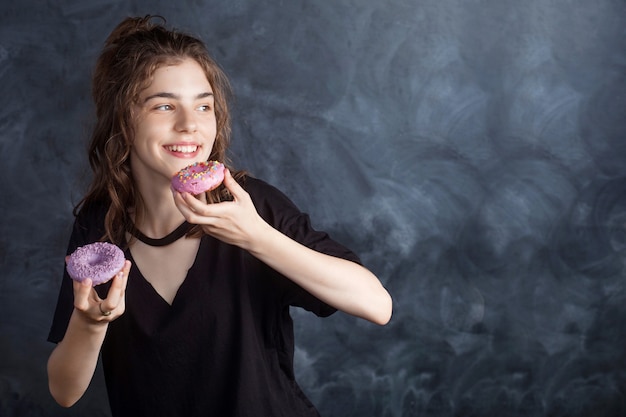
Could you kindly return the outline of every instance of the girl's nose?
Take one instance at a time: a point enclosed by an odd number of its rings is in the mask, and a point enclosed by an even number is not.
[[[177,131],[184,132],[193,132],[197,130],[197,122],[193,110],[190,110],[179,108],[177,114],[176,125],[175,127]]]

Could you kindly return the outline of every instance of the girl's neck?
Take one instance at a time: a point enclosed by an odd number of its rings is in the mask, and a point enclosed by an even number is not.
[[[141,232],[150,237],[158,238],[167,235],[179,226],[185,220],[182,214],[175,205],[173,196],[171,190],[167,189],[160,193],[152,192],[145,192],[141,193],[142,200],[133,217],[136,226]]]

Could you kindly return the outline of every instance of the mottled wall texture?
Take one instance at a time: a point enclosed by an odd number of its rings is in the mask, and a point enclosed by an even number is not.
[[[73,409],[60,409],[48,395],[45,364],[52,347],[46,340],[59,286],[73,210],[90,175],[84,154],[93,111],[90,99],[90,72],[107,33],[126,15],[163,14],[171,25],[201,36],[233,82],[236,98],[232,158],[235,164],[279,187],[313,218],[315,224],[358,252],[366,265],[376,273],[395,298],[394,318],[382,328],[340,313],[324,320],[294,309],[297,343],[296,364],[298,380],[324,417],[493,416],[605,417],[626,416],[626,3],[622,0],[183,0],[52,0],[2,1],[0,15],[0,416],[109,416],[100,368],[88,393]]]

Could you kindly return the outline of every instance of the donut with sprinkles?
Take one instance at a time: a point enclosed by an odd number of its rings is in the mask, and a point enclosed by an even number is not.
[[[195,195],[212,190],[219,186],[222,182],[224,178],[224,165],[217,161],[209,161],[205,162],[197,162],[188,166],[181,170],[172,177],[172,185],[173,189],[179,192],[188,192]]]

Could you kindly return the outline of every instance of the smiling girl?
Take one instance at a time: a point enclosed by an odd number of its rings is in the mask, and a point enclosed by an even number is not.
[[[89,279],[79,284],[64,274],[49,340],[57,344],[48,361],[49,390],[59,404],[69,407],[81,398],[90,383],[101,353],[112,416],[318,416],[317,411],[298,387],[293,372],[294,335],[289,307],[298,306],[323,317],[339,310],[381,325],[390,321],[392,300],[377,278],[361,265],[357,256],[322,232],[313,229],[307,215],[299,211],[285,195],[269,184],[230,167],[220,188],[199,196],[175,192],[169,187],[172,175],[193,162],[216,160],[227,162],[226,153],[230,138],[229,83],[200,40],[165,27],[150,17],[124,19],[110,35],[96,66],[93,82],[97,121],[90,143],[89,159],[94,175],[87,194],[75,209],[76,218],[67,253],[93,241],[107,241],[123,247],[127,260],[121,271],[108,283],[93,288]]]

